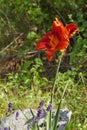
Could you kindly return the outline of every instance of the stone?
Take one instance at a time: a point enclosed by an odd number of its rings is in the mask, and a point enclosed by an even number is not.
[[[10,130],[28,130],[27,126],[29,125],[25,123],[27,122],[27,121],[32,118],[32,113],[31,115],[30,109],[26,109],[22,111],[20,110],[16,111],[7,116],[6,116],[1,119],[0,120],[0,128],[1,128],[0,130],[4,130],[5,127],[10,128]],[[57,130],[65,130],[66,126],[70,120],[72,112],[67,109],[62,109],[64,110],[60,110],[60,112],[57,126]],[[42,129],[42,125],[44,122],[44,118],[43,118],[41,119],[40,119],[38,123],[40,128],[41,129]],[[53,110],[52,112],[53,116],[53,120],[56,112],[56,110]],[[32,110],[35,115],[37,112],[36,110]]]
[[[65,130],[66,127],[70,120],[72,113],[72,112],[67,109],[68,110],[61,110],[60,113],[58,124],[58,128],[57,126],[58,130]]]

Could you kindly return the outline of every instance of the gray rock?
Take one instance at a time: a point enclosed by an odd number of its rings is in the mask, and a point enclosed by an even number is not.
[[[60,113],[58,124],[58,128],[57,126],[58,130],[65,130],[66,126],[70,120],[72,112],[67,109],[65,110],[61,110]]]
[[[32,118],[32,113],[31,115],[30,109],[26,109],[22,111],[19,110],[12,113],[8,116],[3,117],[0,121],[0,126],[1,130],[4,130],[5,127],[9,128],[10,126],[10,130],[27,130],[28,123],[27,125],[26,122],[27,121]],[[59,120],[58,121],[57,130],[65,130],[65,128],[69,121],[71,117],[72,112],[66,109],[62,110],[60,110]],[[42,125],[45,120],[43,117],[42,119],[40,119],[38,123],[40,127],[40,129],[42,129]],[[52,114],[53,112],[53,118],[55,116],[56,110],[53,110]],[[33,113],[35,114],[38,112],[35,110],[33,110]],[[18,111],[19,115],[16,119],[16,114]]]

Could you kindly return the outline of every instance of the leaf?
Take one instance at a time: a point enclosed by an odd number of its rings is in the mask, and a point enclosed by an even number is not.
[[[65,93],[69,83],[69,81],[68,81],[64,89],[62,96],[58,105],[57,111],[55,116],[53,125],[52,130],[56,130],[58,121],[60,109],[63,97],[64,97]]]
[[[34,115],[34,114],[31,108],[30,107],[30,111],[32,115],[33,117]]]
[[[52,125],[51,118],[52,120],[52,110],[49,112],[48,112],[47,116],[46,120],[47,118],[47,130],[50,130]],[[50,102],[52,105],[52,94],[51,92],[51,97]]]
[[[34,39],[32,38],[36,37],[36,33],[32,31],[28,33],[27,38],[28,39]]]

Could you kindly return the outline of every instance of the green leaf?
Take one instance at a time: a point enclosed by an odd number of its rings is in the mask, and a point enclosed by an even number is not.
[[[52,110],[49,112],[48,113],[46,118],[47,124],[46,128],[47,126],[47,130],[51,129],[52,123],[51,121],[52,117]],[[51,96],[50,99],[51,97],[50,102],[52,105],[52,94],[51,92]]]
[[[69,83],[69,81],[68,81],[63,92],[62,96],[58,105],[57,111],[55,116],[53,125],[52,130],[56,130],[58,121],[60,109],[62,101],[63,98],[67,88]]]
[[[28,33],[27,38],[28,39],[34,39],[32,38],[36,37],[36,33],[32,31]]]
[[[34,114],[31,108],[30,107],[30,111],[32,115],[33,117],[34,115]]]

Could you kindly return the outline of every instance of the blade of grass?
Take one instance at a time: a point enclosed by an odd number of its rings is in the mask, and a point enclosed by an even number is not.
[[[32,115],[33,117],[34,115],[34,114],[31,108],[30,107],[30,111]]]
[[[60,109],[63,97],[64,97],[66,90],[68,86],[69,81],[68,81],[63,92],[62,96],[58,105],[57,111],[54,119],[52,130],[56,130],[58,121]]]
[[[33,122],[32,121],[32,119],[28,119],[25,124]],[[30,107],[30,111],[33,117],[34,117],[34,114],[31,108]]]
[[[38,125],[38,122],[37,124],[37,130],[41,130],[40,129]]]
[[[51,112],[48,112],[46,119],[47,125],[46,123],[46,128],[47,130],[51,129],[51,124],[52,126],[51,122],[52,123],[51,121],[52,117],[52,110],[49,111]],[[50,102],[52,105],[52,97],[53,99],[52,94],[51,92],[51,97]]]
[[[22,113],[27,120],[28,120],[28,118],[24,113],[20,107],[18,105],[19,111],[20,109]]]
[[[51,129],[52,123],[51,121],[52,117],[52,108],[49,114],[49,129]],[[51,94],[51,99],[50,103],[52,104],[53,99],[52,92]]]

